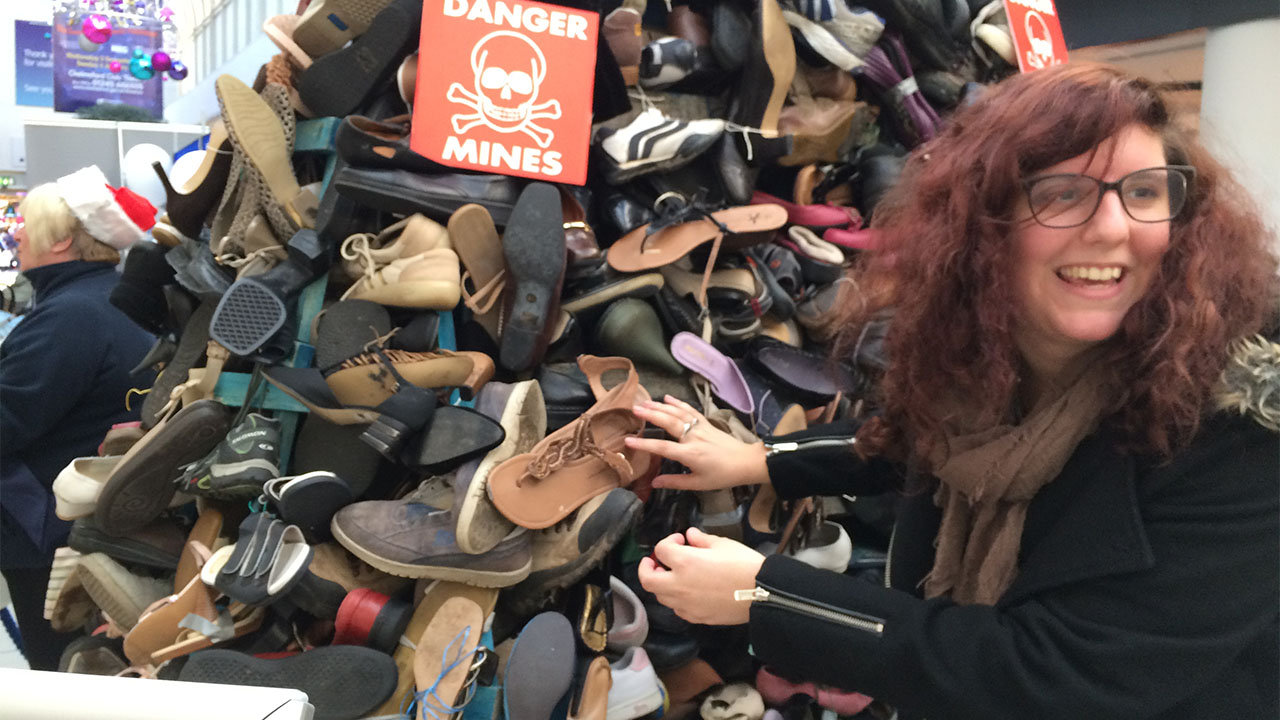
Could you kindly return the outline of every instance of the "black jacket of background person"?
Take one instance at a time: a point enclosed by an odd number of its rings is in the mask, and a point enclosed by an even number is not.
[[[1280,436],[1247,416],[1222,411],[1207,419],[1191,445],[1167,464],[1121,454],[1105,425],[1081,443],[1059,476],[1040,490],[1028,507],[1015,582],[995,606],[959,606],[946,599],[923,600],[920,589],[932,563],[940,515],[929,490],[904,496],[899,506],[884,587],[810,567],[786,556],[767,558],[756,581],[783,601],[753,603],[749,637],[756,657],[786,675],[876,696],[899,708],[900,717],[934,720],[1057,719],[1275,719],[1280,711]],[[768,459],[770,476],[780,497],[872,493],[901,486],[903,474],[885,462],[856,460],[847,448],[780,453]],[[828,424],[805,431],[804,436],[837,436],[842,429]],[[833,478],[831,468],[848,468],[858,467]]]
[[[0,568],[45,566],[54,549],[64,543],[70,524],[56,518],[51,487],[56,475],[75,458],[94,455],[111,424],[137,420],[141,398],[135,398],[132,411],[126,409],[126,393],[131,387],[149,388],[152,376],[130,378],[129,372],[144,356],[155,339],[107,301],[119,277],[111,263],[74,261],[35,268],[25,273],[33,285],[35,302],[33,308],[0,345],[0,536]]]

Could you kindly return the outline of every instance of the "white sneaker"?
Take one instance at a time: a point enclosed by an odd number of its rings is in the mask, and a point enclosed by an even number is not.
[[[636,593],[616,577],[610,576],[614,623],[608,630],[607,647],[610,651],[621,652],[633,647],[640,647],[647,638],[649,628],[646,611]]]
[[[619,660],[611,665],[612,684],[609,693],[606,720],[633,720],[665,708],[666,692],[649,659],[642,647],[630,647]]]
[[[723,133],[725,126],[724,120],[712,119],[685,121],[668,118],[654,107],[639,114],[628,126],[617,130],[602,128],[597,132],[596,140],[600,145],[606,160],[606,180],[611,184],[619,184],[644,173],[672,170],[685,165],[713,146]]]
[[[852,542],[843,526],[834,522],[826,521],[810,540],[808,546],[799,550],[791,549],[787,554],[802,562],[817,568],[843,573],[847,570],[852,556]],[[757,551],[766,555],[773,554],[776,550],[776,543],[766,542],[756,547]]]

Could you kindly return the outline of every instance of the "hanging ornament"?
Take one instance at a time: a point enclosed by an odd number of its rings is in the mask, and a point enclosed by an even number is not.
[[[138,46],[132,50],[132,58],[138,59],[145,58],[145,51],[142,47]]]
[[[118,61],[113,60],[109,64],[109,68],[112,73],[117,74],[121,72],[123,68],[122,64]]]
[[[167,74],[171,79],[180,81],[185,79],[188,75],[188,67],[182,62],[177,60],[173,60]]]
[[[105,15],[99,14],[92,14],[83,20],[81,27],[85,38],[98,45],[105,43],[111,38],[113,29],[110,21]]]
[[[79,47],[85,52],[90,53],[96,52],[101,46],[101,45],[92,41],[85,35],[81,34],[78,38]]]
[[[154,77],[154,72],[148,59],[136,57],[130,61],[130,71],[131,75],[140,80],[148,80]]]
[[[172,22],[173,16],[173,11],[170,7],[165,7],[159,10],[158,18],[164,22]]]
[[[150,62],[152,69],[156,72],[164,72],[170,69],[172,65],[170,56],[166,52],[158,51],[152,54]]]

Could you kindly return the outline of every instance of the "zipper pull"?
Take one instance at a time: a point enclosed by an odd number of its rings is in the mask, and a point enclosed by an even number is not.
[[[785,452],[792,452],[798,449],[800,443],[793,441],[772,443],[765,442],[766,453],[766,457],[770,457]]]
[[[766,590],[759,587],[751,589],[738,590],[734,591],[734,600],[739,602],[748,601],[765,601],[769,599],[770,593]]]

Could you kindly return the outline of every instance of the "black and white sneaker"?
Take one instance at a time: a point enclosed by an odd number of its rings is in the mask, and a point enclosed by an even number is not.
[[[596,139],[602,150],[605,160],[607,182],[616,185],[643,174],[675,169],[687,164],[714,145],[725,130],[725,121],[718,119],[685,121],[668,118],[654,107],[639,114],[627,127],[617,129],[603,128],[597,132]]]
[[[639,67],[639,83],[642,88],[656,90],[668,88],[679,83],[700,70],[705,69],[709,62],[692,42],[686,39],[675,37],[668,37],[651,42],[642,49]]]

